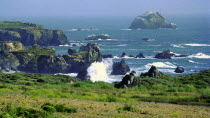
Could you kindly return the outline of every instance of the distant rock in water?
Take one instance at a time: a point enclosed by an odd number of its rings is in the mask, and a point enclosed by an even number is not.
[[[114,63],[112,68],[113,70],[111,74],[114,75],[125,75],[128,71],[129,73],[130,69],[128,65],[126,64],[124,59],[123,58],[120,62],[116,62]]]
[[[166,28],[173,28],[173,29],[177,28],[176,24],[171,23],[167,23],[165,17],[163,16],[158,12],[154,13],[150,11],[148,12],[147,12],[142,15],[136,17],[135,20],[134,20],[129,28],[130,29],[151,29]]]
[[[141,53],[140,53],[135,57],[138,58],[145,58],[143,54]]]
[[[43,46],[57,46],[62,45],[69,44],[69,41],[68,41],[66,36],[62,30],[57,30],[43,29],[45,28],[41,25],[39,25],[28,23],[15,22],[3,21],[5,22],[0,22],[0,41],[20,41],[23,45],[27,46],[31,46],[35,44],[37,44]]]
[[[142,39],[142,40],[150,42],[151,41],[155,41],[155,39],[145,38]]]
[[[121,56],[122,58],[127,56],[125,52],[123,52]]]
[[[155,58],[160,59],[172,59],[173,56],[175,56],[175,54],[170,52],[170,50],[167,50],[160,53],[157,53],[155,56]]]
[[[140,77],[148,77],[159,78],[163,76],[163,73],[160,71],[154,66],[152,66],[149,70],[149,71],[145,73],[141,73]]]
[[[183,73],[184,72],[184,68],[179,66],[179,67],[176,68],[174,72],[179,73]]]
[[[89,35],[89,36],[84,39],[86,40],[108,40],[112,38],[107,34],[101,34],[99,35]]]

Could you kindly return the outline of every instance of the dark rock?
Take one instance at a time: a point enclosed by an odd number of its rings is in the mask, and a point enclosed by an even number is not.
[[[116,62],[114,63],[112,68],[113,70],[111,74],[114,75],[125,75],[128,71],[129,73],[130,69],[128,65],[126,64],[124,59],[123,58],[120,62]]]
[[[155,39],[143,38],[142,40],[150,42],[151,41],[155,41]]]
[[[145,73],[141,73],[140,77],[148,77],[159,78],[163,76],[163,73],[159,71],[158,70],[155,66],[152,66],[149,70],[149,71]]]
[[[113,58],[113,55],[111,54],[105,54],[104,53],[103,58]]]
[[[175,56],[175,54],[170,52],[170,50],[165,50],[167,51],[163,51],[162,53],[157,53],[155,56],[155,58],[160,59],[173,59],[171,57]]]
[[[141,53],[140,53],[135,57],[138,58],[145,58],[143,54]]]
[[[71,45],[74,46],[78,46],[75,44]]]
[[[122,58],[126,56],[127,56],[125,52],[123,52],[121,56]]]
[[[90,78],[86,75],[88,74],[87,71],[88,70],[82,70],[84,71],[80,71],[77,76],[77,78],[79,78],[83,80],[88,80]]]
[[[115,87],[118,88],[127,88],[135,86],[140,84],[140,81],[135,78],[135,73],[131,72],[131,73],[124,76],[121,82],[117,83],[115,83]]]
[[[89,35],[89,36],[84,39],[86,40],[104,40],[111,39],[111,37],[107,34],[102,34],[97,36],[95,35]]]
[[[68,51],[69,56],[70,55],[76,53],[76,49],[69,48]]]
[[[179,66],[175,69],[175,71],[173,72],[179,73],[183,73],[184,72],[184,68]]]
[[[150,11],[148,12],[147,12],[144,14],[136,17],[135,20],[134,20],[129,28],[130,29],[151,29],[166,28],[173,28],[173,29],[177,28],[176,24],[171,23],[167,23],[165,17],[163,16],[158,12],[154,13]]]

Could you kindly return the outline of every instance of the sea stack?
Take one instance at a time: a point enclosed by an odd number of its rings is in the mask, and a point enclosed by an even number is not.
[[[177,28],[176,24],[172,23],[168,23],[166,22],[166,18],[158,12],[155,13],[151,11],[149,11],[147,12],[142,15],[137,16],[134,20],[129,28],[130,29],[151,29],[166,28],[170,28],[174,29]]]

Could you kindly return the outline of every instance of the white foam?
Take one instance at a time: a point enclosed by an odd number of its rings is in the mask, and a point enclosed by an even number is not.
[[[183,45],[192,46],[210,46],[210,44],[197,44],[193,43],[195,44],[185,44]]]
[[[147,65],[145,65],[146,68],[150,68],[152,65],[157,67],[160,68],[176,68],[177,66],[169,62],[156,62],[152,63],[148,63]]]
[[[96,62],[92,63],[90,67],[87,70],[89,77],[90,75],[90,80],[94,82],[99,81],[109,82],[110,83],[115,81],[115,79],[113,79],[108,76],[111,72],[112,66],[112,59],[104,59],[103,62]]]
[[[76,77],[78,73],[66,73],[68,74],[62,73],[57,73],[54,75],[59,75],[57,74],[62,75],[67,75],[72,77]]]
[[[133,29],[122,29],[120,30],[124,30],[129,31]]]
[[[66,44],[64,45],[60,45],[58,46],[65,47],[71,47],[71,45]]]
[[[120,44],[116,46],[123,46],[121,47],[126,46],[127,46],[127,44]]]
[[[195,58],[201,58],[206,59],[210,58],[210,55],[207,55],[203,53],[196,53],[198,54],[193,54],[188,57]]]
[[[186,48],[180,44],[171,44],[170,46],[178,48]]]

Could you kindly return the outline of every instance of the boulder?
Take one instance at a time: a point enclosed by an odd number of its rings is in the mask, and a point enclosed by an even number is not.
[[[173,72],[179,73],[183,73],[184,72],[184,68],[179,66],[175,69],[175,71]]]
[[[175,54],[170,52],[170,50],[167,50],[160,53],[157,53],[155,56],[155,58],[160,59],[172,59],[173,56],[175,56]]]
[[[141,53],[140,53],[135,57],[138,58],[145,58],[143,54]]]
[[[128,71],[129,73],[130,69],[128,65],[126,64],[124,59],[123,59],[119,62],[115,62],[112,67],[113,71],[110,73],[113,75],[125,75]]]
[[[171,23],[167,23],[165,17],[158,12],[155,13],[151,11],[149,11],[147,12],[142,15],[137,16],[129,28],[130,29],[151,29],[166,28],[173,28],[173,29],[177,28],[176,24]]]
[[[163,76],[163,73],[160,71],[154,66],[152,66],[149,70],[149,71],[145,73],[141,73],[140,77],[148,77],[159,78]]]
[[[127,56],[125,52],[123,52],[121,56],[122,58],[126,56]]]
[[[76,49],[69,48],[68,51],[69,56],[70,55],[76,53]]]
[[[3,51],[11,52],[12,51],[17,51],[24,50],[24,46],[22,45],[23,44],[17,41],[10,41],[12,42],[6,41],[2,41],[4,42],[0,42],[0,52]]]

